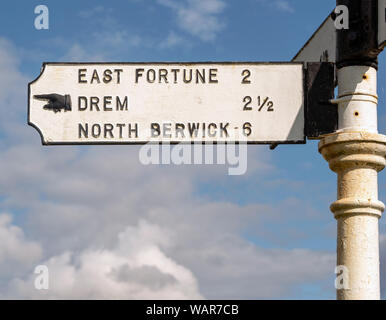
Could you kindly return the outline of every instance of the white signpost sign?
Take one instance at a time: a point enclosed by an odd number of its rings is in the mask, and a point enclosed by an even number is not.
[[[35,127],[41,135],[43,144],[139,144],[150,142],[189,143],[194,142],[223,143],[228,142],[267,143],[304,143],[304,69],[302,63],[45,63],[39,77],[29,84],[29,124]]]
[[[330,14],[322,24],[315,32],[302,48],[296,55],[291,61],[298,62],[336,62],[336,37],[337,39],[335,24]]]
[[[337,36],[335,24],[331,14],[330,14],[296,55],[292,60],[294,62],[336,62],[336,46]],[[378,0],[378,44],[380,49],[383,49],[386,45],[386,0]]]

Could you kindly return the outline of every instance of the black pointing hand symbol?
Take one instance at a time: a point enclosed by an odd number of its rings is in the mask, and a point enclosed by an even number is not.
[[[60,112],[63,108],[64,111],[71,111],[71,99],[70,95],[49,94],[43,94],[41,95],[34,95],[35,100],[36,99],[43,100],[48,100],[49,102],[45,105],[42,107],[47,110],[53,110],[56,114],[56,112]]]

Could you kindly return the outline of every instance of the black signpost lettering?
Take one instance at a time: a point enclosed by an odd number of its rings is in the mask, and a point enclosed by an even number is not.
[[[154,83],[156,78],[156,74],[154,69],[149,69],[146,74],[147,74],[147,81],[150,83]]]
[[[84,73],[88,70],[87,69],[79,69],[78,72],[78,83],[88,83],[86,82],[88,81],[83,78],[87,75]]]
[[[168,76],[168,71],[165,69],[160,69],[159,72],[159,83],[163,82],[162,81],[162,79],[164,79],[164,83],[168,83],[167,74]]]
[[[96,124],[92,125],[91,129],[91,133],[94,138],[99,138],[99,137],[101,133],[101,126],[99,124]]]
[[[189,80],[187,77],[187,71],[185,68],[183,71],[183,81],[186,83],[190,83],[192,80],[192,71],[190,68],[189,73]]]
[[[249,78],[251,74],[250,70],[246,69],[242,71],[242,77],[243,75],[242,83],[245,84],[250,84],[251,82]]]
[[[93,74],[90,82],[91,84],[95,81],[94,80],[98,82],[96,83],[100,83],[100,81],[99,76],[97,70],[95,70],[94,69]]]
[[[78,99],[78,110],[81,111],[87,110],[87,97],[83,96],[79,96]],[[83,101],[83,106],[82,104]]]
[[[181,123],[176,123],[176,130],[175,137],[178,138],[180,133],[181,138],[185,138],[184,129],[185,131],[185,125]]]
[[[250,136],[252,132],[252,127],[251,123],[247,122],[243,125],[243,132],[246,137]]]
[[[215,137],[217,133],[217,125],[214,123],[210,123],[208,126],[208,136],[211,137]]]
[[[123,100],[123,102],[119,96],[117,96],[116,105],[116,110],[119,111],[128,111],[128,98],[126,95]]]
[[[121,74],[123,71],[123,69],[115,69],[114,72],[116,73],[117,79],[116,83],[119,84],[120,84],[120,80]]]
[[[252,110],[252,107],[248,106],[251,104],[252,100],[253,99],[249,96],[245,96],[247,97],[244,97],[243,102],[245,103],[244,106],[243,110],[245,111],[249,111]]]
[[[198,133],[199,125],[199,123],[190,123],[188,124],[188,128],[190,136],[191,137],[197,137]]]
[[[114,126],[112,124],[108,123],[104,124],[104,138],[108,138],[107,137],[109,134],[110,138],[114,138],[113,131]]]
[[[167,138],[171,138],[172,137],[171,132],[171,125],[173,124],[169,123],[164,123],[163,126],[163,137]]]
[[[197,70],[196,71],[196,83],[200,83],[199,82],[200,79],[201,83],[205,83],[205,69],[201,70],[203,71]]]
[[[209,83],[218,83],[218,80],[216,79],[218,70],[217,68],[213,68],[209,69]]]
[[[160,129],[160,125],[157,123],[151,123],[151,137],[158,137],[161,133]]]
[[[225,125],[222,123],[220,123],[221,136],[222,138],[224,133],[225,137],[229,137],[229,136],[227,129],[228,125],[229,127],[229,123],[226,123]]]
[[[142,77],[144,70],[143,68],[138,68],[140,69],[136,69],[135,75],[136,73],[135,79],[135,83],[138,83],[138,79],[141,77]]]
[[[123,128],[127,125],[120,123],[116,124],[117,128],[118,126],[119,132],[119,138],[122,139],[123,137]]]
[[[112,71],[110,69],[106,69],[103,74],[104,75],[103,78],[103,82],[105,83],[109,83],[112,79]]]
[[[130,138],[134,137],[131,135],[134,134],[135,138],[138,138],[138,124],[135,124],[132,128],[132,124],[129,124],[128,126],[129,138]]]
[[[109,105],[111,105],[112,96],[105,96],[103,100],[104,100],[103,109],[105,111],[111,111],[113,110],[111,106],[110,108]]]
[[[87,123],[83,126],[80,122],[78,125],[78,135],[79,139],[83,138],[81,137],[88,138],[88,125]]]
[[[180,73],[180,69],[171,69],[171,71],[174,75],[174,82],[176,85],[177,81],[177,75],[179,71]]]
[[[94,110],[93,109],[93,107],[94,107],[96,111],[100,111],[98,104],[99,104],[99,98],[97,97],[90,97],[90,111]]]

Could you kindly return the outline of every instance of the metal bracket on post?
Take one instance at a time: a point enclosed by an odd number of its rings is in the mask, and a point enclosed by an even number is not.
[[[318,139],[323,135],[337,131],[338,125],[338,113],[336,104],[331,103],[331,101],[334,97],[335,81],[335,64],[328,62],[310,62],[305,64],[305,129],[305,136],[309,139]],[[270,150],[273,150],[279,145],[275,144],[270,145]]]
[[[346,66],[360,65],[373,67],[377,69],[378,65],[377,57],[382,50],[379,48],[378,41],[378,1],[374,0],[337,0],[337,5],[345,5],[349,10],[349,29],[337,29],[337,68],[342,68]]]
[[[334,132],[337,130],[338,124],[338,115],[337,106],[331,103],[330,100],[334,98],[335,78],[335,67],[334,63],[329,63],[325,62],[319,63],[315,62],[315,63],[307,63],[306,74],[306,87],[307,91],[306,100],[306,116],[305,134],[308,139],[317,139],[322,135]]]
[[[337,0],[337,5],[345,5],[349,10],[349,29],[337,29],[337,52],[336,61],[338,69],[348,66],[370,66],[376,69],[378,68],[378,56],[381,50],[378,45],[378,1],[368,0]]]

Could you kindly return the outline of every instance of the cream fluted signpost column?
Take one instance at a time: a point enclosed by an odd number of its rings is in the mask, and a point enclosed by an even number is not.
[[[384,204],[378,200],[378,188],[377,173],[385,167],[386,143],[386,136],[378,134],[376,128],[376,113],[371,110],[377,108],[377,100],[374,95],[376,82],[376,70],[371,67],[347,67],[339,70],[338,77],[340,86],[338,102],[340,119],[338,132],[324,137],[319,144],[319,150],[328,162],[330,167],[338,176],[337,188],[338,200],[331,205],[331,210],[334,214],[338,224],[337,231],[337,272],[342,274],[342,283],[338,283],[337,294],[337,299],[380,299],[380,294],[378,221],[384,209]],[[342,79],[349,80],[353,90],[349,96],[344,96],[341,88],[346,86],[341,85]],[[371,75],[374,80],[360,80],[365,75]],[[361,82],[356,86],[355,80]],[[373,117],[367,114],[373,112]],[[364,89],[359,93],[360,88]]]
[[[385,207],[383,203],[378,200],[378,172],[385,168],[386,142],[386,136],[377,133],[377,107],[378,103],[377,88],[377,58],[382,46],[377,37],[381,32],[384,20],[377,19],[378,12],[381,19],[381,8],[377,11],[375,5],[377,1],[348,1],[338,0],[336,5],[344,5],[349,8],[350,20],[350,25],[348,29],[337,30],[337,62],[338,98],[334,101],[338,106],[338,130],[332,134],[325,135],[319,143],[319,151],[328,162],[331,169],[337,173],[337,200],[331,205],[331,209],[337,221],[337,272],[341,277],[337,284],[337,299],[343,300],[360,299],[380,299],[379,230],[378,222]],[[380,0],[379,6],[385,4]]]

